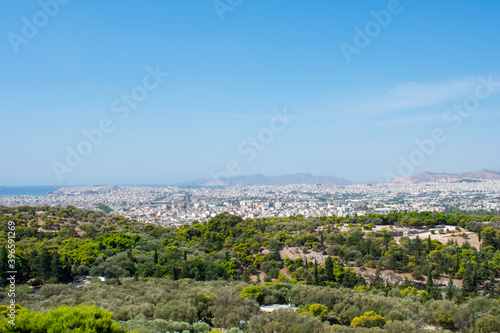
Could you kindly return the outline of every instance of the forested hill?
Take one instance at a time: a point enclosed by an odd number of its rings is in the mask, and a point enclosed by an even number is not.
[[[239,216],[220,214],[208,221],[171,229],[137,222],[120,216],[71,207],[0,207],[1,234],[0,243],[0,284],[7,285],[7,234],[9,220],[16,224],[17,285],[22,286],[21,296],[32,291],[29,286],[43,287],[25,302],[29,310],[49,310],[36,301],[56,297],[37,295],[54,288],[54,284],[70,282],[82,276],[107,277],[106,282],[95,288],[134,288],[137,283],[151,288],[148,279],[169,285],[177,280],[189,279],[199,281],[199,288],[208,288],[205,281],[217,280],[203,300],[196,291],[176,301],[191,309],[191,316],[182,318],[164,309],[172,299],[152,301],[142,316],[165,320],[187,321],[193,324],[200,320],[219,327],[230,327],[241,320],[219,320],[215,308],[209,315],[205,312],[216,303],[217,296],[227,292],[248,303],[248,314],[239,315],[247,326],[252,315],[257,316],[254,322],[260,322],[259,316],[252,306],[292,301],[304,312],[324,323],[330,328],[373,326],[388,327],[398,321],[416,329],[424,322],[447,328],[476,327],[478,318],[458,320],[454,317],[459,305],[465,306],[479,294],[486,316],[498,303],[491,303],[485,298],[498,299],[500,293],[500,218],[492,215],[475,215],[406,212],[354,217],[330,217],[306,218],[300,215],[283,218],[261,218],[244,220]],[[478,249],[465,242],[461,246],[455,241],[443,243],[431,238],[391,237],[391,226],[416,228],[434,225],[448,226],[461,233],[467,230],[478,233],[481,243]],[[440,318],[428,317],[417,319],[410,313],[391,316],[391,324],[387,321],[393,305],[382,307],[369,300],[374,295],[385,298],[397,297],[399,302],[405,300],[419,306],[447,306],[452,317]],[[335,305],[343,303],[343,296],[337,295],[337,301],[319,297],[336,289],[346,293],[364,296],[369,307],[344,304],[345,308]],[[98,298],[92,301],[114,312],[113,318],[133,327],[138,313],[121,311]],[[380,272],[390,270],[408,278],[396,285]],[[500,308],[497,313],[492,312],[486,324],[500,320]],[[319,289],[325,290],[308,298],[300,293]],[[295,258],[286,258],[291,248],[302,254]],[[73,295],[74,289],[65,286],[63,295]],[[438,280],[448,282],[446,287],[438,287]],[[371,269],[376,272],[372,276],[362,273]],[[44,300],[49,307],[58,304]],[[313,255],[315,260],[307,260],[307,254]],[[245,285],[249,289],[239,297]],[[381,230],[377,225],[388,226]],[[67,300],[68,305],[78,304]],[[80,290],[90,290],[91,285]]]

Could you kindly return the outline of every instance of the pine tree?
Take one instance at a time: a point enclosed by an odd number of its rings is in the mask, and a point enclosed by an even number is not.
[[[36,277],[41,279],[44,280],[48,280],[50,276],[51,272],[51,261],[52,263],[51,257],[47,249],[43,248],[40,254],[37,256],[36,261],[36,268],[35,266],[36,273]]]
[[[36,269],[38,253],[37,254],[36,250],[32,250],[34,251],[29,252],[27,256],[27,263],[28,267],[27,272],[27,276],[34,277],[36,277]]]
[[[153,258],[153,262],[155,265],[158,264],[158,255],[157,250],[155,247]]]
[[[51,279],[53,279],[55,283],[62,282],[64,275],[62,264],[61,261],[61,256],[56,252],[55,251],[52,255],[51,266],[50,271]]]
[[[16,257],[16,268],[18,279],[24,281],[28,280],[30,278],[29,273],[29,268],[27,265],[27,260],[21,256],[17,256],[19,257]]]
[[[373,288],[378,289],[382,289],[384,286],[384,282],[380,275],[380,271],[381,270],[377,269],[374,279],[373,278],[370,282],[370,287]]]
[[[358,281],[355,271],[350,269],[347,269],[344,275],[344,277],[342,283],[343,286],[348,288],[352,288],[355,287]]]
[[[249,283],[251,282],[250,276],[248,272],[246,271],[247,270],[243,271],[241,278],[244,282]]]

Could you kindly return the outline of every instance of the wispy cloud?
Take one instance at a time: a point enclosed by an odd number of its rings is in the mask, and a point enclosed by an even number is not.
[[[444,82],[434,83],[405,82],[393,87],[387,89],[383,92],[366,94],[360,98],[362,101],[358,108],[359,111],[370,113],[383,113],[408,110],[424,107],[438,106],[466,96],[474,93],[474,89],[477,85],[477,78],[462,79]]]
[[[354,91],[344,95],[335,91],[319,96],[307,106],[303,106],[304,111],[302,115],[302,119],[310,119],[328,121],[343,122],[349,125],[367,123],[373,124],[377,122],[384,124],[417,121],[427,121],[441,118],[444,111],[455,103],[461,101],[468,96],[474,95],[478,82],[478,77],[466,77],[451,80],[425,83],[414,81],[400,82],[391,86],[361,87]]]
[[[232,113],[227,112],[209,111],[204,112],[190,111],[181,111],[182,114],[186,114],[198,116],[215,117],[219,117],[239,119],[247,119],[256,120],[265,119],[269,119],[273,117],[273,114],[260,114],[240,113],[236,112]]]
[[[375,121],[369,121],[365,123],[357,123],[362,124],[373,126],[396,125],[415,124],[421,122],[427,122],[435,120],[439,121],[443,120],[443,114],[441,113],[439,114],[423,115],[421,114],[408,116],[404,116],[385,120]],[[479,112],[471,114],[471,117],[481,117],[496,116],[500,115],[500,110],[486,110],[483,112]]]
[[[414,115],[416,116],[400,117],[394,118],[392,119],[384,120],[369,122],[368,125],[376,126],[387,125],[400,125],[409,124],[407,123],[413,124],[421,122],[426,122],[436,120],[440,120],[442,119],[442,115]]]

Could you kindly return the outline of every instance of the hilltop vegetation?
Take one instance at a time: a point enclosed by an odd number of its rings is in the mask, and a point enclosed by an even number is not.
[[[119,321],[124,329],[142,332],[188,331],[201,332],[211,326],[228,328],[239,326],[252,332],[319,332],[365,330],[371,327],[381,327],[387,331],[415,332],[425,325],[490,333],[485,327],[500,322],[500,287],[497,280],[500,276],[500,218],[492,215],[477,216],[473,215],[405,212],[355,217],[332,217],[306,218],[300,215],[283,218],[261,218],[244,220],[239,216],[220,214],[205,223],[195,223],[172,229],[141,223],[119,216],[71,207],[26,207],[0,208],[1,237],[0,242],[0,283],[6,284],[6,234],[8,221],[15,221],[18,271],[16,283],[43,287],[31,296],[29,287],[23,285],[18,293],[19,303],[30,310],[46,312],[60,305],[94,304],[111,312],[114,320]],[[471,247],[467,242],[461,246],[451,241],[444,245],[437,240],[401,237],[397,243],[387,229],[371,231],[375,225],[418,227],[440,225],[453,226],[458,234],[464,229],[477,232],[481,240],[481,248]],[[260,305],[288,302],[300,307],[298,312],[276,314],[258,313]],[[321,254],[324,260],[320,262],[299,258],[293,259],[281,257],[283,247],[299,247],[303,253],[312,252]],[[81,288],[61,284],[86,275],[107,277],[106,282],[96,282]],[[400,285],[392,285],[378,273],[388,269],[411,276]],[[361,272],[368,267],[378,272],[370,279],[355,273],[354,266]],[[434,282],[438,278],[451,282],[442,289]]]

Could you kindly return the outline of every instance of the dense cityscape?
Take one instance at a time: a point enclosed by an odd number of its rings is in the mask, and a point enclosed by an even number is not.
[[[447,209],[454,208],[464,211],[500,211],[500,181],[489,180],[485,181],[456,182],[398,183],[359,184],[345,185],[320,185],[252,186],[184,188],[176,187],[127,186],[96,186],[64,187],[43,196],[21,196],[0,198],[0,204],[9,207],[24,205],[72,206],[115,213],[143,222],[166,226],[177,226],[190,223],[196,220],[205,221],[222,212],[227,212],[247,218],[270,217],[283,217],[300,214],[306,217],[323,216],[359,216],[368,214],[410,211],[430,211],[443,212]]]

